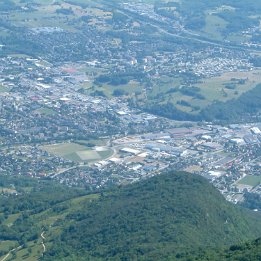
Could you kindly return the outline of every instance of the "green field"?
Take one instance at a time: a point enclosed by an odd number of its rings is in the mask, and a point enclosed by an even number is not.
[[[248,175],[246,176],[237,183],[240,184],[252,186],[254,187],[261,183],[261,176],[256,176]]]
[[[60,144],[55,144],[42,146],[40,147],[41,149],[46,151],[51,154],[73,161],[78,162],[84,162],[89,163],[105,159],[111,156],[112,154],[112,150],[106,147],[102,149],[97,148],[97,150],[94,148],[92,149],[86,146],[75,143],[58,143]]]
[[[38,113],[49,116],[54,115],[57,113],[52,109],[45,107],[43,107],[34,111],[37,113]]]
[[[18,242],[14,241],[6,240],[5,241],[1,241],[0,244],[0,251],[6,252],[10,250],[11,249],[12,249],[17,246]]]
[[[5,221],[2,223],[7,226],[12,226],[13,223],[17,220],[20,215],[18,214],[11,214],[13,215],[9,215]]]
[[[8,92],[10,89],[7,87],[1,84],[0,85],[0,93]]]

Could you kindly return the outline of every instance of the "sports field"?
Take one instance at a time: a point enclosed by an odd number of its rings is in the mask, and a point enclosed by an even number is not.
[[[261,174],[260,176],[248,175],[246,176],[239,181],[238,184],[240,184],[252,186],[254,187],[261,183]]]
[[[93,162],[105,159],[111,156],[112,154],[112,150],[108,148],[104,147],[102,150],[100,147],[94,148],[90,148],[86,146],[77,144],[78,143],[60,143],[58,144],[54,144],[42,146],[41,145],[41,149],[46,151],[49,153],[66,159],[77,162]]]

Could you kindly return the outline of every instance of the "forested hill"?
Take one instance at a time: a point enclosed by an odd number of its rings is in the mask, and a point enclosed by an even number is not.
[[[185,173],[171,173],[161,175],[139,183],[120,188],[115,191],[102,195],[98,200],[88,203],[79,210],[67,215],[64,220],[67,224],[60,235],[60,238],[53,240],[52,245],[45,254],[44,260],[170,260],[181,259],[193,250],[197,252],[199,248],[215,248],[257,238],[261,235],[261,217],[232,205],[224,200],[217,190],[203,178]]]

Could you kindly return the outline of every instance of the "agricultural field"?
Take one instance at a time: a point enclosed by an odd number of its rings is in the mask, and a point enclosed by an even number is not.
[[[85,163],[89,163],[105,159],[111,156],[112,154],[112,150],[106,147],[96,147],[92,148],[82,145],[75,143],[58,143],[60,144],[56,144],[41,146],[41,149],[46,151],[49,153],[72,161]]]

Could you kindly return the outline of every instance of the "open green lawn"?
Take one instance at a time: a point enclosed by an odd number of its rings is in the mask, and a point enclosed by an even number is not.
[[[261,183],[261,176],[256,176],[248,175],[246,176],[237,183],[240,184],[252,186],[254,187]]]

